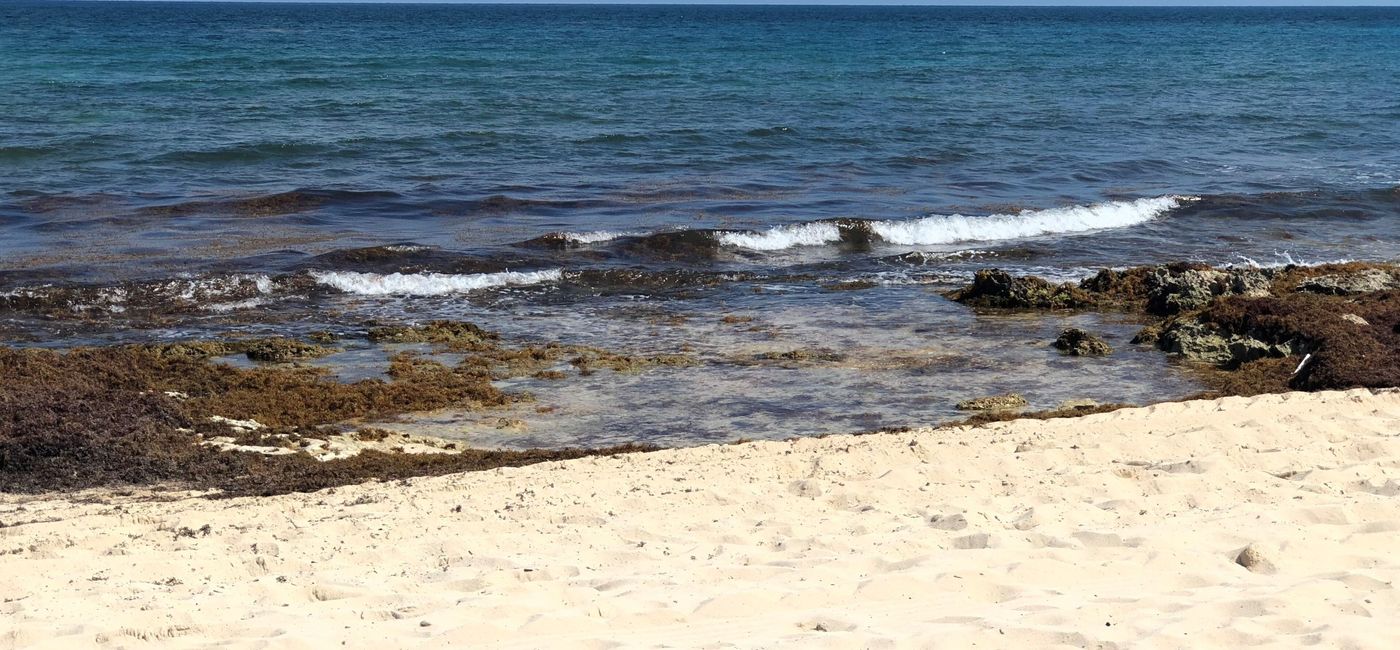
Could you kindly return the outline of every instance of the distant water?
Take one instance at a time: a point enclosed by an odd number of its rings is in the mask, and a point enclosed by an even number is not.
[[[1195,389],[1153,352],[1129,351],[1096,366],[1062,360],[1035,343],[1072,320],[1127,337],[1136,324],[1085,316],[1062,319],[975,316],[935,294],[987,265],[1072,280],[1096,268],[1181,259],[1253,264],[1400,258],[1400,8],[1208,9],[323,5],[167,3],[0,2],[0,339],[59,347],[77,342],[356,328],[365,319],[467,318],[526,337],[583,341],[634,350],[699,349],[706,365],[593,383],[557,396],[562,414],[513,439],[478,436],[497,444],[611,441],[636,437],[672,442],[833,431],[942,419],[965,392],[1019,389],[1043,407],[1067,397],[1144,401]],[[734,363],[740,356],[799,347],[838,348],[871,357],[915,349],[964,361],[796,370]],[[752,329],[716,325],[725,313],[753,316]],[[861,292],[826,290],[852,280],[875,285]]]

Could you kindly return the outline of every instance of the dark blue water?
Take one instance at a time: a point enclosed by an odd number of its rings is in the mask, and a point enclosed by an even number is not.
[[[660,349],[697,338],[711,340],[716,362],[739,342],[710,332],[658,333],[627,311],[639,301],[698,319],[738,309],[783,320],[803,346],[870,341],[873,324],[906,337],[880,344],[908,348],[912,337],[995,338],[1031,325],[978,322],[937,302],[935,290],[989,264],[1070,279],[1095,268],[1182,259],[1261,264],[1400,258],[1400,8],[1239,8],[1215,9],[333,5],[162,3],[0,2],[0,291],[5,337],[51,344],[94,337],[168,337],[251,327],[292,329],[345,325],[345,314],[395,319],[458,315],[525,334]],[[898,393],[871,413],[943,414],[944,400],[922,411],[891,386],[861,389],[838,382],[793,414],[790,390],[776,390],[768,407],[742,400],[718,410],[771,415],[755,426],[830,429],[821,406]],[[1102,384],[1044,379],[1043,402]],[[858,294],[822,292],[823,284],[875,280],[879,288]],[[985,369],[959,382],[1001,382],[1007,369]],[[925,393],[948,377],[913,382],[906,371],[897,383]],[[720,437],[730,420],[693,435]],[[1114,373],[1148,372],[1126,361]],[[663,416],[647,430],[678,426]],[[1124,398],[1121,386],[1094,395]]]

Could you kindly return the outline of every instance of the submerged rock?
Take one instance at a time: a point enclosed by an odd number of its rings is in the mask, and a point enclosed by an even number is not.
[[[1016,409],[1025,407],[1029,404],[1022,396],[1013,393],[1004,395],[980,397],[961,401],[955,407],[960,410],[973,411],[999,410]]]
[[[985,269],[976,272],[973,283],[967,287],[944,294],[950,299],[970,306],[1009,309],[1081,309],[1094,305],[1095,300],[1089,293],[1071,283],[1055,284],[1034,276],[1017,277],[998,269]]]
[[[879,286],[879,283],[868,280],[852,280],[825,284],[821,287],[828,291],[857,291],[869,289]]]
[[[1056,348],[1072,356],[1105,356],[1111,354],[1113,350],[1103,339],[1082,329],[1072,328],[1063,331],[1052,345]]]
[[[1084,398],[1079,399],[1071,399],[1060,402],[1055,408],[1056,411],[1069,411],[1093,409],[1099,407],[1100,403],[1094,399]]]

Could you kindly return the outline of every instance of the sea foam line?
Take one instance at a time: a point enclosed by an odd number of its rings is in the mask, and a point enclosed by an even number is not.
[[[460,293],[505,286],[532,285],[559,281],[564,276],[561,269],[524,272],[509,271],[477,274],[405,273],[380,274],[344,271],[310,272],[317,283],[348,293],[360,295],[397,295],[430,296]]]

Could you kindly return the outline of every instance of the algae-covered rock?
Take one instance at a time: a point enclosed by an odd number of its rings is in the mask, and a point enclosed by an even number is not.
[[[961,401],[955,407],[960,410],[975,411],[1016,409],[1025,407],[1029,404],[1022,396],[1013,393],[1004,395],[980,397]]]
[[[570,360],[570,364],[576,367],[581,375],[590,375],[600,368],[606,368],[618,373],[635,373],[646,369],[665,366],[689,366],[698,364],[698,360],[691,356],[678,354],[636,355],[620,354],[594,348],[581,348],[582,354]]]
[[[1185,319],[1168,324],[1158,337],[1157,346],[1162,350],[1196,361],[1206,362],[1224,367],[1235,367],[1257,359],[1288,356],[1298,354],[1302,346],[1301,341],[1291,340],[1278,343],[1267,342],[1244,333],[1228,331],[1216,325],[1193,319]]]
[[[371,328],[367,335],[369,341],[377,343],[429,343],[443,345],[455,350],[475,350],[495,345],[500,336],[495,332],[485,330],[474,324],[465,322],[438,320],[415,326],[384,326]]]
[[[1134,344],[1155,345],[1161,335],[1162,323],[1154,323],[1145,326],[1131,339],[1130,343]]]
[[[318,358],[330,354],[333,350],[323,346],[302,342],[286,338],[266,338],[239,344],[245,355],[251,360],[268,363],[281,363]]]
[[[1053,344],[1054,347],[1072,356],[1105,356],[1111,354],[1113,350],[1103,339],[1083,329],[1071,328],[1063,331]]]
[[[1202,308],[1218,296],[1239,295],[1250,297],[1269,296],[1272,279],[1271,272],[1261,269],[1190,269],[1174,272],[1168,266],[1157,269],[1149,281],[1146,310],[1153,314],[1171,315]]]
[[[772,351],[762,353],[756,356],[754,360],[803,362],[820,363],[832,363],[841,362],[847,360],[847,355],[833,350],[822,348],[798,348],[783,352]]]
[[[1005,309],[1080,309],[1092,306],[1095,301],[1090,294],[1071,283],[1055,284],[1034,276],[1017,277],[998,269],[985,269],[976,272],[972,285],[944,294],[951,299],[970,306]]]
[[[1201,308],[1217,297],[1231,295],[1264,296],[1270,293],[1274,272],[1266,269],[1240,268],[1216,269],[1204,264],[1183,262],[1162,265],[1135,267],[1119,271],[1106,269],[1080,283],[1080,288],[1089,293],[1101,305],[1143,310],[1158,315],[1172,315]]]
[[[178,359],[195,361],[234,354],[239,350],[226,342],[210,341],[189,341],[185,342],[147,345],[141,348],[157,359],[171,360]]]

